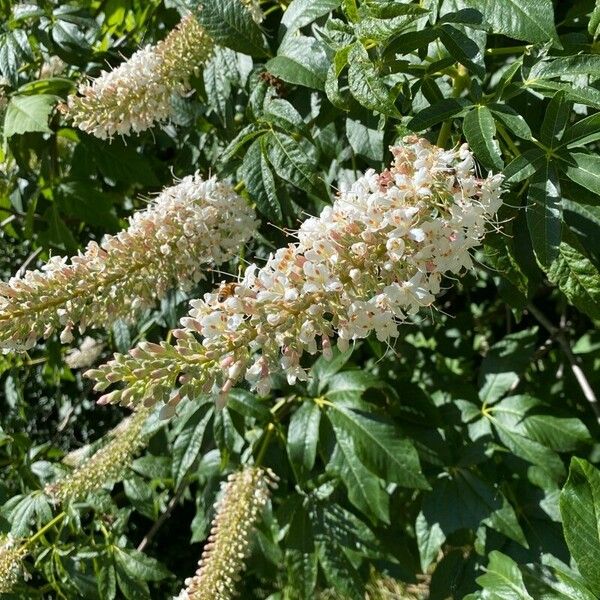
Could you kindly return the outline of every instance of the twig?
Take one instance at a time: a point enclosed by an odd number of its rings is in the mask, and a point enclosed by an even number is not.
[[[599,424],[600,424],[600,407],[596,395],[580,365],[578,360],[574,355],[568,342],[562,330],[551,323],[544,314],[533,305],[529,304],[528,310],[559,344],[568,360],[570,364],[570,368],[578,383],[584,396],[590,405],[594,413]]]
[[[188,482],[186,477],[184,477],[173,496],[169,502],[165,511],[160,516],[147,533],[138,545],[137,550],[141,552],[148,546],[158,531],[170,516],[186,487]]]
[[[24,262],[16,273],[16,277],[22,276],[25,272],[30,263],[42,252],[43,248],[40,246],[30,254]]]

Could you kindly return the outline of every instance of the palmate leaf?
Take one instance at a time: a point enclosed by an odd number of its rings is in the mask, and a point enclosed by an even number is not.
[[[565,537],[570,551],[589,587],[596,595],[600,595],[600,472],[587,461],[574,457],[571,461],[568,479],[561,493],[560,500],[560,507]]]

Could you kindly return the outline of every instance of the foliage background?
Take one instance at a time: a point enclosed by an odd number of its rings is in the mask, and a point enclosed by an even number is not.
[[[196,9],[201,2],[115,0],[18,4],[1,0],[0,60],[3,139],[0,187],[0,274],[3,279],[56,253],[73,253],[88,241],[116,231],[149,194],[196,170],[245,183],[243,192],[262,217],[261,236],[244,254],[260,259],[287,241],[285,231],[332,200],[336,187],[370,166],[380,170],[389,162],[388,146],[410,131],[447,145],[467,139],[483,169],[504,170],[508,184],[501,231],[489,233],[475,272],[446,290],[434,311],[405,326],[393,349],[370,339],[329,363],[317,359],[308,386],[279,384],[267,400],[237,389],[225,410],[215,414],[208,399],[187,403],[169,423],[156,421],[149,445],[119,482],[67,508],[67,520],[42,535],[26,562],[27,578],[14,593],[14,598],[166,598],[193,572],[209,527],[213,503],[224,475],[260,453],[282,480],[258,532],[241,593],[243,598],[313,598],[328,589],[343,598],[362,598],[366,582],[385,576],[402,582],[394,597],[471,598],[600,598],[600,475],[592,465],[600,460],[598,417],[574,375],[573,365],[582,370],[593,389],[600,390],[600,294],[599,199],[600,63],[597,40],[600,10],[587,0],[424,0],[420,3],[346,0],[294,0],[261,4],[267,17],[260,27],[244,16],[237,0],[205,0],[201,20],[221,47],[193,81],[194,94],[174,99],[174,122],[128,140],[101,141],[70,128],[56,108],[82,76],[94,76],[144,44],[162,39],[187,9]],[[89,383],[63,363],[66,349],[53,337],[28,354],[0,356],[0,529],[25,538],[51,520],[54,510],[40,490],[68,467],[61,462],[74,449],[88,450],[124,416],[118,407],[96,407]],[[106,344],[103,359],[144,339],[161,340],[187,310],[188,296],[176,292],[133,324],[115,323],[93,335]],[[135,550],[162,515],[167,515],[142,554]],[[223,276],[214,272],[190,297],[212,288]]]

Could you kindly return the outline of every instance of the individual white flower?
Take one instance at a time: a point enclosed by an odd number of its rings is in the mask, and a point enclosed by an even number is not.
[[[472,266],[471,252],[481,241],[500,204],[502,175],[477,178],[472,157],[466,145],[451,151],[436,147],[425,140],[411,137],[393,149],[394,159],[391,168],[379,174],[371,169],[338,196],[332,206],[304,222],[297,233],[297,242],[274,252],[261,269],[252,264],[224,302],[218,293],[206,294],[203,299],[193,301],[189,316],[182,320],[183,329],[175,330],[176,346],[142,344],[130,356],[116,355],[114,360],[88,374],[97,380],[95,390],[103,390],[120,381],[125,387],[110,391],[101,401],[128,403],[166,401],[175,387],[179,397],[194,397],[202,391],[219,390],[218,399],[223,403],[230,388],[244,378],[262,394],[270,390],[272,374],[283,373],[290,383],[307,376],[300,361],[304,353],[331,352],[331,339],[336,336],[341,349],[374,333],[383,343],[398,335],[398,324],[434,303],[444,274],[459,275]],[[228,367],[236,363],[235,374]]]
[[[0,350],[25,350],[31,348],[39,337],[47,337],[55,330],[62,330],[60,338],[63,343],[71,342],[76,326],[82,333],[88,326],[105,326],[118,318],[130,320],[144,307],[151,307],[174,286],[187,290],[204,277],[205,269],[229,261],[255,232],[256,222],[253,211],[228,183],[219,182],[215,177],[205,181],[198,174],[184,178],[178,184],[164,189],[147,208],[134,214],[129,220],[129,227],[114,236],[105,236],[101,243],[90,242],[85,251],[71,258],[53,256],[41,270],[33,270],[0,284]]]

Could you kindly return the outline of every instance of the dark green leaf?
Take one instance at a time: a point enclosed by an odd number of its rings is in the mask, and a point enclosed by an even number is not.
[[[559,247],[557,256],[548,269],[548,277],[550,281],[559,287],[571,303],[594,319],[600,318],[600,273],[590,260],[572,245],[566,242],[562,242]]]
[[[370,110],[399,118],[400,114],[394,103],[394,98],[391,92],[383,82],[375,66],[371,61],[367,52],[362,45],[357,43],[352,46],[348,59],[349,64],[348,77],[349,88],[352,95],[361,105]]]
[[[311,471],[315,462],[317,446],[319,435],[320,413],[319,408],[315,402],[308,399],[295,411],[290,420],[288,431],[287,447],[288,455],[292,464],[301,474],[305,474]]]
[[[259,26],[254,22],[250,13],[239,0],[200,0],[200,10],[196,13],[199,20],[207,32],[216,42],[233,50],[254,56],[263,57],[268,55],[268,47]]]
[[[476,106],[473,110],[469,111],[466,115],[463,122],[463,131],[468,142],[476,157],[486,168],[500,170],[504,167],[498,144],[494,137],[496,133],[496,128],[493,115],[486,106]]]
[[[312,37],[300,36],[292,36],[278,49],[278,54],[267,62],[266,67],[270,73],[288,83],[324,90],[328,71],[330,64],[327,48],[324,44]]]
[[[409,122],[407,127],[416,132],[422,131],[436,124],[446,120],[461,113],[470,103],[465,99],[455,99],[449,98],[443,100],[420,111]]]
[[[544,167],[538,171],[531,177],[529,186],[527,210],[527,223],[535,255],[539,263],[547,269],[558,256],[561,239],[562,219],[561,191],[556,168],[552,162],[548,161]]]
[[[588,462],[579,458],[573,458],[570,465],[569,476],[560,496],[560,507],[565,537],[571,553],[580,571],[590,588],[596,595],[600,595],[600,472]]]
[[[427,488],[428,484],[421,471],[418,455],[413,445],[393,424],[369,414],[355,411],[351,409],[336,405],[327,411],[327,415],[337,432],[344,429],[352,439],[361,461],[375,473],[387,481],[394,482],[406,487]]]

